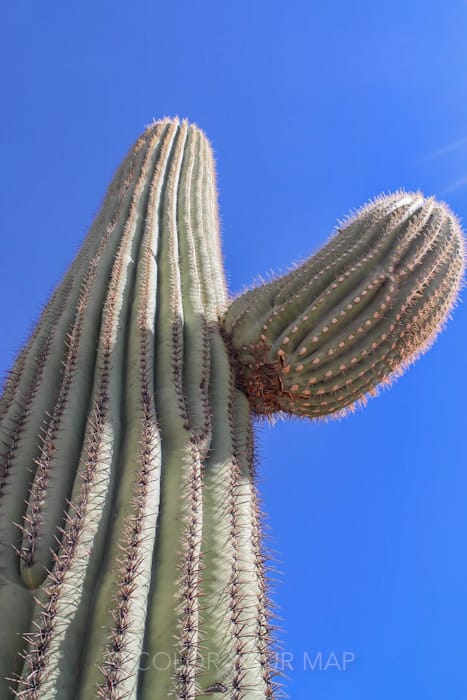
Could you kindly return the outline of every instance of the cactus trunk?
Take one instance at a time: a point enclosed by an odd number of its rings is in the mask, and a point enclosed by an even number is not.
[[[21,698],[189,698],[200,697],[265,698],[272,690],[267,654],[268,625],[257,504],[253,477],[250,414],[247,398],[237,389],[217,321],[228,303],[219,244],[214,171],[210,148],[199,130],[184,123],[163,121],[147,131],[117,173],[98,218],[74,264],[44,312],[36,332],[8,380],[2,403],[1,504],[2,569],[1,605],[12,617],[2,627],[3,679],[20,674],[15,693]],[[3,681],[0,697],[7,697],[13,681]],[[23,669],[13,660],[18,650],[25,654]]]
[[[417,195],[401,193],[377,200],[360,212],[314,258],[287,275],[228,302],[219,241],[214,165],[209,145],[201,131],[185,122],[162,120],[145,131],[116,174],[94,225],[7,379],[0,402],[0,699],[50,700],[209,698],[256,700],[275,697],[277,685],[272,662],[272,630],[255,477],[251,415],[284,412],[313,418],[340,414],[399,373],[432,342],[456,300],[463,269],[463,240],[459,225],[447,207]]]

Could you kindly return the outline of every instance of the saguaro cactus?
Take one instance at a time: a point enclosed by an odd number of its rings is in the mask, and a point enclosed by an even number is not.
[[[284,277],[246,293],[229,304],[224,280],[218,232],[214,168],[209,145],[197,127],[165,119],[147,129],[118,170],[98,216],[79,253],[45,310],[34,332],[6,380],[0,404],[0,594],[1,626],[0,697],[83,699],[228,697],[235,700],[275,697],[275,681],[271,660],[272,633],[254,468],[251,414],[281,411],[312,417],[341,413],[395,375],[433,341],[455,301],[463,269],[463,243],[459,225],[445,206],[405,192],[378,199],[354,216],[316,256]]]

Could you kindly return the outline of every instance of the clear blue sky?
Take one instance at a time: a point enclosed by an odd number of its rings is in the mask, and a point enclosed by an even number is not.
[[[320,247],[340,217],[381,191],[416,188],[445,199],[461,218],[467,219],[467,4],[465,0],[332,1],[180,0],[176,2],[87,0],[74,3],[17,0],[3,6],[1,28],[1,125],[0,372],[5,373],[52,289],[70,261],[95,214],[114,169],[143,127],[156,117],[179,114],[197,122],[212,139],[217,160],[224,253],[231,291],[239,291],[259,274],[282,270]],[[290,661],[288,691],[294,700],[464,700],[467,696],[467,563],[466,374],[467,311],[462,303],[436,345],[389,391],[346,420],[324,424],[290,422],[260,428],[261,488],[282,575],[275,596],[285,631],[281,641]],[[332,653],[341,668],[344,651],[356,657],[344,670],[323,667]],[[316,661],[320,651],[323,670],[304,668],[304,660]]]

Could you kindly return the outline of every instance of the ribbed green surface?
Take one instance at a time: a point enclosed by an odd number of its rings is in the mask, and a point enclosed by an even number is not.
[[[255,412],[268,414],[278,411],[309,417],[340,415],[397,375],[434,341],[456,300],[463,272],[464,260],[463,236],[457,220],[445,205],[419,195],[402,193],[378,198],[349,220],[320,252],[288,275],[244,294],[231,304],[224,320],[225,333],[237,360],[238,384],[248,396]]]
[[[102,210],[79,255],[42,316],[38,327],[7,381],[1,405],[0,499],[2,647],[1,678],[20,676],[15,695],[22,698],[148,698],[152,699],[209,697],[264,698],[273,694],[267,641],[270,637],[256,496],[252,470],[250,412],[246,398],[235,387],[229,358],[217,324],[227,302],[220,252],[213,162],[209,145],[200,130],[183,122],[165,120],[148,129],[124,162],[110,188]],[[11,697],[15,681],[1,681],[0,698]],[[17,651],[26,654],[23,665]]]

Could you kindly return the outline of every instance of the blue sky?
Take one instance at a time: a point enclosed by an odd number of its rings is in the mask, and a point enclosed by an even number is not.
[[[2,162],[0,197],[1,241],[0,266],[0,372],[6,372],[48,296],[72,258],[94,216],[116,166],[139,133],[154,118],[179,114],[199,123],[213,142],[217,162],[225,262],[232,293],[240,290],[258,275],[284,270],[320,247],[339,219],[374,195],[402,187],[440,196],[467,221],[467,2],[459,0],[330,1],[326,2],[241,0],[158,3],[140,0],[67,3],[15,1],[3,8],[0,42],[2,57],[0,131]],[[465,302],[439,341],[397,384],[356,414],[335,423],[290,422],[258,428],[262,496],[281,575],[275,596],[282,621],[288,692],[292,698],[321,700],[464,699],[467,695],[467,584],[466,373],[467,315]],[[355,657],[343,671],[344,651]]]

